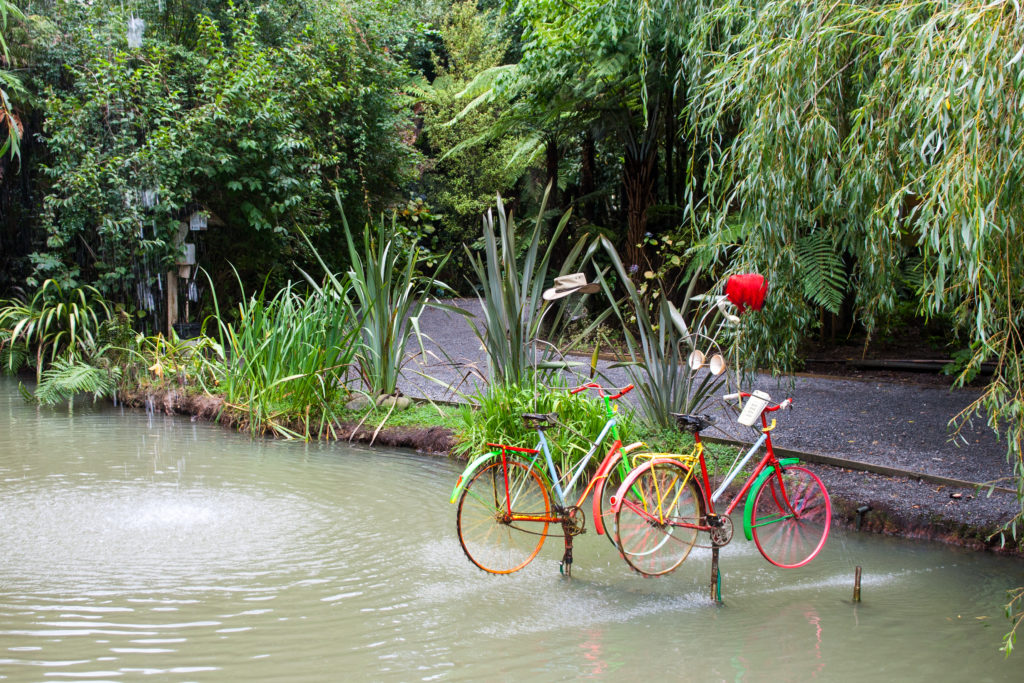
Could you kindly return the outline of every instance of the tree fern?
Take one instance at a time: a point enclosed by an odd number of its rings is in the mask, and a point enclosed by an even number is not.
[[[843,302],[847,287],[847,279],[842,254],[838,251],[832,236],[826,231],[815,231],[803,237],[796,242],[795,249],[801,272],[801,282],[805,296],[813,303],[822,307],[834,314],[838,313]]]
[[[105,397],[113,397],[116,391],[118,371],[110,372],[76,359],[57,358],[42,375],[35,392],[35,398],[40,404],[51,405],[68,400],[81,393],[92,393],[94,400]]]

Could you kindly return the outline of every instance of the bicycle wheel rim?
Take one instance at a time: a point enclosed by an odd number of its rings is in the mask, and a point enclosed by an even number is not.
[[[466,486],[460,499],[457,514],[457,530],[461,546],[469,559],[479,568],[490,573],[507,574],[520,570],[535,558],[544,542],[549,522],[508,522],[501,520],[506,511],[505,471],[500,461],[489,464],[477,473]],[[548,493],[539,474],[531,467],[519,461],[508,460],[508,490],[514,513],[550,516],[550,503]]]
[[[751,521],[752,534],[759,551],[770,563],[783,568],[797,568],[810,562],[823,548],[829,532],[831,519],[831,506],[827,491],[819,478],[812,472],[800,466],[790,466],[783,471],[781,487],[778,474],[774,474],[763,482],[758,491],[754,492],[755,500]]]
[[[628,478],[633,484],[623,491],[616,516],[617,545],[623,558],[632,569],[645,576],[661,576],[675,570],[688,556],[695,544],[698,532],[697,526],[703,514],[703,499],[699,488],[686,467],[676,461],[654,461],[639,468]]]

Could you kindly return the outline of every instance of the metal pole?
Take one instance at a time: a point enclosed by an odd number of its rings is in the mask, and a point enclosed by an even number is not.
[[[710,596],[712,600],[717,603],[721,603],[721,578],[719,568],[719,547],[713,544],[712,551],[711,580],[710,583]]]

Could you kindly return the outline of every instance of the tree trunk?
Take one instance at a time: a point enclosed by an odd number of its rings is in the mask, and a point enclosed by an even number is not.
[[[551,188],[548,202],[548,206],[551,210],[556,208],[561,209],[558,196],[558,178],[559,152],[557,143],[554,138],[549,138],[546,143],[545,158],[546,156],[546,185],[550,184]]]
[[[584,198],[582,204],[582,215],[590,222],[594,222],[595,214],[594,201],[592,197],[596,187],[595,174],[595,141],[590,130],[584,134],[581,158],[581,193]]]
[[[654,196],[655,167],[657,159],[657,146],[647,146],[644,155],[638,158],[627,153],[624,163],[623,181],[627,206],[627,242],[626,255],[630,265],[643,266],[643,250],[641,245],[647,225],[647,211],[653,202]]]

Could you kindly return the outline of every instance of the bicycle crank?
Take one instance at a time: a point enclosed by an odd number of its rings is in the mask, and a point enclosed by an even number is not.
[[[713,547],[721,547],[727,545],[732,540],[734,529],[731,517],[717,515],[712,518],[709,514],[708,522],[712,527],[709,533],[710,539]]]
[[[564,532],[566,536],[576,536],[585,533],[585,513],[577,506],[571,506],[560,511],[561,523]]]

